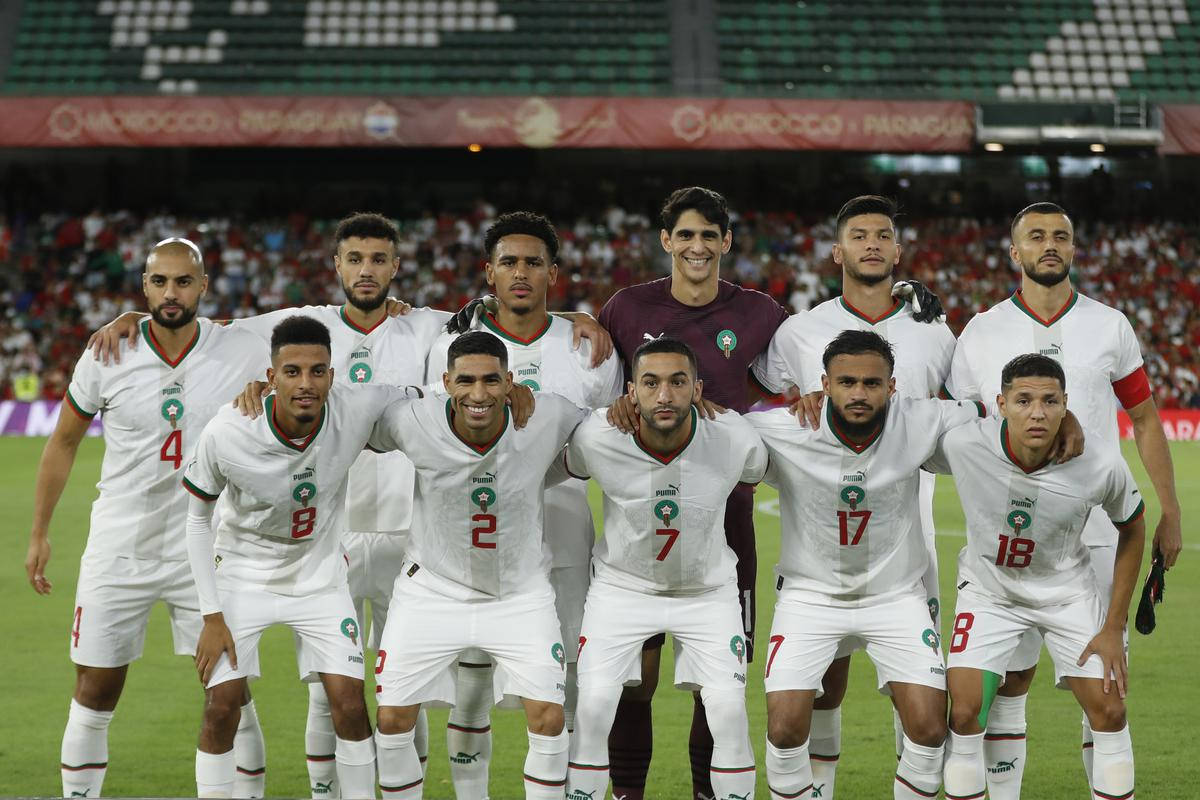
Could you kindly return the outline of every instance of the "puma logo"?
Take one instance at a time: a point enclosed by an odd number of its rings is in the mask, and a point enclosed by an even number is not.
[[[331,781],[323,783],[319,781],[314,782],[314,785],[312,789],[313,794],[330,794],[333,782],[331,779]]]
[[[1015,770],[1015,764],[1019,757],[1017,757],[1010,761],[998,761],[994,767],[988,767],[988,772],[994,774],[1003,773]]]
[[[811,797],[813,798],[817,798],[824,796],[822,795],[824,784],[816,785],[812,786]]]
[[[75,791],[71,791],[70,797],[87,797],[91,787],[81,792]]]
[[[481,753],[481,750],[471,755],[461,751],[449,758],[453,763],[460,764],[468,764],[476,762]]]
[[[642,338],[646,341],[653,341],[663,336],[665,332],[661,332],[656,336],[654,336],[649,333],[644,333]],[[615,800],[621,800],[620,798]]]

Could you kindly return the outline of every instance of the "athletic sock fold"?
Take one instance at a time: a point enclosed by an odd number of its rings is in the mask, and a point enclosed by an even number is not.
[[[108,762],[107,734],[114,713],[89,709],[72,698],[61,745],[61,778],[64,798],[81,797],[95,798],[100,796]]]

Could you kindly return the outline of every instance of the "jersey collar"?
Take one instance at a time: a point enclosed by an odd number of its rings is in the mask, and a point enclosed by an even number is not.
[[[691,410],[690,430],[688,436],[681,446],[669,454],[663,454],[648,447],[642,440],[639,432],[635,431],[634,436],[635,443],[645,453],[664,465],[670,463],[684,451],[694,439],[698,426],[698,416],[694,405]]]
[[[857,454],[862,453],[879,439],[885,426],[887,417],[886,412],[877,430],[866,442],[859,444],[852,442],[841,430],[835,421],[832,412],[832,404],[831,399],[827,397],[825,401],[827,424],[834,437],[843,445]]]
[[[1017,308],[1044,327],[1049,327],[1066,315],[1074,306],[1078,299],[1078,292],[1073,290],[1067,302],[1053,315],[1047,320],[1042,318],[1028,306],[1024,300],[1022,292],[1019,288],[1012,296],[1011,300]]]
[[[482,456],[488,454],[497,444],[509,427],[510,415],[508,405],[504,405],[504,420],[500,430],[493,439],[483,445],[477,445],[464,439],[455,428],[453,422],[453,415],[452,400],[448,397],[445,408],[447,423],[453,435],[475,453]]]
[[[354,322],[347,316],[345,304],[339,308],[339,315],[342,321],[349,327],[355,331],[362,334],[369,334],[385,322],[389,317],[386,313],[377,323],[370,328],[364,328]]]
[[[270,431],[281,444],[293,450],[304,452],[322,429],[326,418],[326,406],[322,406],[318,423],[311,433],[299,444],[292,441],[278,426],[275,415],[275,403],[276,395],[272,394],[268,396],[264,402],[264,406]]]
[[[195,347],[200,335],[200,326],[197,322],[194,336],[181,352],[176,359],[172,360],[167,356],[161,345],[154,335],[149,318],[142,320],[141,328],[142,335],[152,350],[164,363],[173,368],[177,367]]]
[[[838,298],[840,303],[844,309],[852,315],[872,325],[877,324],[897,314],[904,305],[899,299],[895,299],[892,307],[879,317],[873,319],[855,307],[847,301],[844,296]]]
[[[527,339],[524,339],[504,329],[489,311],[482,318],[483,325],[501,338],[514,343],[522,345],[529,345],[536,341],[546,334],[550,327],[551,323],[551,318],[549,314],[546,315],[545,323],[534,335]]]
[[[1019,468],[1026,474],[1030,474],[1039,470],[1046,466],[1052,460],[1050,455],[1041,463],[1035,466],[1028,468],[1019,461],[1011,448],[1009,438],[1007,424],[1007,420],[1001,420],[1000,431],[999,437],[1001,449],[1008,460],[1013,464]]]

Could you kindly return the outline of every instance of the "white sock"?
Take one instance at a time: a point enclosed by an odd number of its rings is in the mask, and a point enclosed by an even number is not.
[[[305,732],[305,748],[311,795],[314,800],[337,800],[341,797],[336,778],[335,750],[336,740],[327,696],[321,683],[318,681],[308,684],[309,696],[308,714]]]
[[[988,715],[987,728],[984,738],[984,759],[989,797],[993,800],[1019,800],[1027,753],[1026,732],[1026,705],[1027,695],[1012,697],[997,695],[993,701]]]
[[[834,795],[836,772],[840,756],[841,736],[841,708],[829,710],[813,709],[808,746],[812,771],[813,795],[824,800],[830,800]]]
[[[573,798],[592,798],[599,800],[606,796],[610,775],[608,741],[621,691],[620,686],[606,689],[581,689],[579,693],[576,729],[570,737],[570,757],[568,771],[567,796]]]
[[[421,767],[423,777],[426,771],[428,760],[429,734],[428,721],[424,706],[418,711],[418,715],[414,730],[414,746],[416,750]]]
[[[107,734],[114,713],[98,711],[85,707],[72,698],[61,745],[61,774],[63,798],[82,797],[95,798],[100,796],[108,761]]]
[[[894,782],[894,800],[922,800],[926,798],[936,797],[941,786],[944,761],[944,745],[933,747],[916,744],[904,736],[902,740],[902,750]]]
[[[457,800],[484,800],[488,795],[489,766],[492,750],[492,738],[490,724],[490,713],[494,700],[492,667],[466,667],[460,665],[457,669],[456,702],[448,717],[446,736],[451,776]]]
[[[528,731],[528,750],[524,768],[525,800],[561,800],[564,796],[568,759],[569,739],[565,730],[554,736],[539,735]]]
[[[986,785],[983,755],[983,734],[960,735],[951,731],[947,740],[944,765],[944,787],[946,800],[979,800],[984,797]]]
[[[254,701],[250,701],[241,707],[240,719],[234,742],[236,768],[234,790],[234,798],[263,798],[265,794],[265,773],[266,763],[265,742],[256,712]]]
[[[415,730],[403,733],[386,735],[376,731],[375,737],[380,787],[384,800],[414,800],[422,797],[423,785],[423,777],[414,742]]]
[[[195,773],[198,798],[231,798],[235,781],[236,769],[236,758],[233,749],[223,754],[211,754],[200,750],[196,750]]]
[[[350,800],[361,800],[365,798],[375,799],[376,767],[374,741],[369,735],[366,739],[357,741],[347,740],[337,737],[335,751],[337,776],[343,798]]]
[[[1085,714],[1082,720],[1082,745],[1081,750],[1083,763],[1089,787],[1092,786],[1094,754],[1094,739],[1092,730]]]
[[[708,723],[712,734],[713,746],[710,769],[710,775],[714,798],[753,797],[755,792],[756,774],[754,755],[749,739],[748,720],[744,693],[739,691],[715,691],[703,689],[701,693]]]
[[[813,787],[813,778],[808,741],[796,748],[777,748],[768,740],[766,746],[765,764],[770,800],[810,800]]]
[[[1094,751],[1094,761],[1092,789],[1095,798],[1104,798],[1110,800],[1122,800],[1133,797],[1135,772],[1131,738],[1128,724],[1121,731],[1115,732],[1093,731]]]

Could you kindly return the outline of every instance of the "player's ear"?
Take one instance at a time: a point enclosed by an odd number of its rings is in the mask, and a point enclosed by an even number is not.
[[[266,368],[266,380],[268,385],[273,389],[275,385],[275,370],[271,367]]]
[[[721,250],[722,254],[726,254],[730,251],[732,243],[732,231],[727,229],[723,237],[722,248]]]
[[[509,370],[505,375],[505,392],[506,394],[512,390],[514,381],[513,380],[513,373]]]
[[[1009,252],[1011,262],[1020,268],[1020,263],[1019,252],[1014,241],[1010,243]]]
[[[1005,409],[1006,405],[1005,400],[1003,393],[999,393],[996,398],[997,405],[999,413],[1003,416]]]
[[[828,397],[830,393],[830,382],[829,378],[827,374],[822,374],[821,380],[823,393]]]
[[[548,272],[548,285],[555,285],[556,283],[559,271],[558,264],[553,261],[550,265]]]
[[[634,382],[631,380],[626,382],[626,395],[632,402],[636,403],[636,397],[635,386]]]
[[[442,378],[444,387],[448,393],[452,393],[451,390],[451,381],[448,372],[444,372]]]
[[[838,244],[834,244],[831,251],[832,259],[835,265],[842,266],[843,262],[843,252],[841,246]]]
[[[895,393],[896,389],[896,384],[894,376],[889,378],[888,383],[888,398],[892,397]]]
[[[703,380],[697,377],[694,382],[693,403],[694,404],[698,403],[702,398]]]
[[[487,285],[491,286],[495,286],[494,277],[494,268],[490,260],[485,263],[485,277]]]
[[[660,229],[660,242],[664,251],[669,252],[671,251],[670,242],[670,232],[665,229]]]

